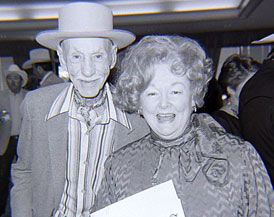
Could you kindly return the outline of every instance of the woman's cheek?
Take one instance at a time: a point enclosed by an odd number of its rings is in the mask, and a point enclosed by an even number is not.
[[[177,112],[181,112],[185,110],[188,105],[189,105],[190,101],[188,98],[180,96],[181,97],[178,97],[171,100],[173,101],[170,101],[170,104],[173,105],[173,106]]]
[[[143,106],[142,106],[144,110],[148,113],[152,114],[155,113],[156,109],[157,109],[157,105],[158,105],[156,100],[150,99],[151,100],[146,100],[142,102]]]

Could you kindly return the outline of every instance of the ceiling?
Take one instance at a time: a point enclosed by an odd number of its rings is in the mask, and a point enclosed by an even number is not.
[[[180,34],[192,37],[203,43],[208,47],[217,47],[232,46],[249,45],[253,40],[257,40],[265,36],[274,32],[274,0],[184,0],[180,1],[176,0],[149,0],[151,1],[135,0],[111,0],[99,1],[109,6],[114,11],[114,27],[131,31],[135,33],[138,38],[144,35],[151,34]],[[25,58],[28,54],[29,49],[39,46],[34,39],[37,33],[44,30],[57,28],[57,9],[69,1],[64,0],[60,1],[46,0],[0,0],[0,56],[15,56],[19,62]],[[207,5],[210,3],[231,2],[240,1],[240,6],[234,7],[224,7],[221,9]],[[148,12],[140,11],[131,12],[125,11],[125,7],[142,9],[146,9],[148,5],[160,7],[160,11],[152,11]],[[47,17],[35,17],[31,14],[40,10],[43,11],[52,11],[51,15]],[[191,4],[199,6],[193,9],[186,10],[186,6]],[[15,12],[21,16],[14,18],[10,17]],[[176,9],[178,4],[182,7]],[[202,9],[202,5],[208,8]],[[3,17],[5,15],[9,17]]]

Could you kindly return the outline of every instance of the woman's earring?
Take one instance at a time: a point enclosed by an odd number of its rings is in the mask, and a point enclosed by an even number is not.
[[[197,112],[197,108],[195,104],[192,108],[193,112],[197,113],[195,112]]]
[[[141,108],[137,110],[137,112],[141,117],[142,115],[142,109]]]

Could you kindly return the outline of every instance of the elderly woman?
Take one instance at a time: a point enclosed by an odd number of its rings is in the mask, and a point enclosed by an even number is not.
[[[112,154],[105,164],[106,168],[100,191],[97,196],[97,209],[127,197],[148,188],[172,179],[181,202],[186,217],[217,216],[270,216],[273,211],[273,190],[266,170],[258,154],[250,144],[225,132],[209,115],[195,113],[196,107],[203,106],[203,98],[207,89],[207,84],[212,75],[211,60],[207,58],[205,52],[197,42],[188,38],[177,36],[146,36],[140,42],[129,48],[121,64],[122,73],[117,83],[117,95],[118,102],[122,108],[132,112],[136,111],[144,117],[151,129],[151,133],[137,141],[129,144]]]
[[[240,125],[238,117],[239,103],[239,97],[242,89],[244,85],[255,73],[259,69],[261,65],[258,61],[251,57],[237,54],[233,54],[227,58],[222,66],[220,74],[218,79],[218,83],[219,83],[223,93],[223,106],[218,110],[210,114],[226,129],[227,133],[228,132],[238,136],[242,136],[241,133]]]

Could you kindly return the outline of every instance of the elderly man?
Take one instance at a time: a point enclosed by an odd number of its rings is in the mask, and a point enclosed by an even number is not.
[[[6,83],[8,88],[0,92],[0,123],[1,127],[0,132],[0,193],[0,215],[5,213],[5,209],[8,195],[9,191],[10,171],[11,164],[16,155],[16,149],[21,122],[21,117],[19,108],[28,90],[23,89],[27,82],[28,78],[26,71],[21,70],[17,65],[13,64],[9,66],[7,73],[6,72],[5,76]]]
[[[34,48],[36,49],[32,49],[29,53],[29,57],[31,57],[26,61],[24,62],[22,67],[25,69],[33,69],[33,74],[40,80],[39,87],[44,87],[50,85],[64,82],[64,80],[57,76],[53,71],[53,66],[51,62],[49,51],[48,49],[42,48]]]
[[[113,29],[112,14],[111,10],[100,4],[84,2],[66,4],[60,11],[58,23],[59,29],[42,32],[35,39],[42,45],[52,49],[57,49],[62,70],[69,72],[72,83],[59,84],[39,89],[28,94],[24,103],[23,125],[20,136],[18,147],[18,161],[13,167],[12,174],[14,185],[11,196],[12,217],[46,217],[50,216],[61,217],[89,216],[104,172],[103,163],[110,153],[123,145],[135,140],[148,132],[148,127],[137,115],[125,113],[114,106],[109,86],[106,80],[116,61],[117,49],[127,46],[134,41],[135,37],[132,33],[122,30]]]

